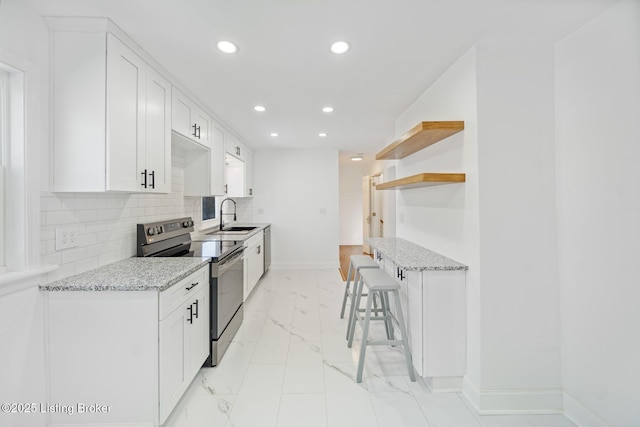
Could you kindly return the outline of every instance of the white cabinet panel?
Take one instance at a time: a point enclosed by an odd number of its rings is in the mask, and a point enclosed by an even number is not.
[[[159,338],[159,346],[160,410],[160,418],[165,419],[183,394],[187,378],[185,354],[184,350],[187,344],[188,325],[186,307],[180,307],[165,319],[160,321]]]
[[[112,35],[108,33],[107,40],[107,164],[107,190],[136,192],[140,190],[141,177],[139,167],[144,165],[144,150],[145,78],[146,63]]]
[[[224,131],[214,126],[212,129],[210,155],[210,195],[224,195],[225,173],[225,160],[224,137]]]
[[[195,115],[195,106],[189,98],[188,98],[173,86],[172,93],[172,105],[171,126],[172,130],[190,139],[194,137],[195,133],[192,120]]]
[[[161,193],[171,193],[171,142],[170,137],[171,133],[171,84],[152,68],[147,67],[146,80],[146,113],[145,122],[146,126],[144,151],[139,152],[139,156],[145,156],[145,162],[144,166],[148,173],[147,179],[151,181],[148,184],[149,191]]]

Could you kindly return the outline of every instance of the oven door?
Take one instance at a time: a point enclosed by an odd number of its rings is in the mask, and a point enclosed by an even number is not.
[[[219,339],[242,304],[243,298],[244,275],[243,260],[243,248],[241,248],[219,262],[211,264],[211,302],[212,314],[211,319],[212,327],[211,332],[213,341]]]

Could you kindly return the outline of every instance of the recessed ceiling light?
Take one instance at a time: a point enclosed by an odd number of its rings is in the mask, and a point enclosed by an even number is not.
[[[343,54],[347,52],[350,48],[350,44],[344,41],[336,41],[338,42],[334,42],[331,46],[331,51],[335,54]]]
[[[262,112],[266,111],[266,108],[264,106],[260,105],[256,105],[255,107],[254,105],[254,110],[258,112]]]
[[[233,43],[229,41],[221,41],[217,43],[217,47],[220,51],[224,53],[231,54],[236,53],[238,50],[237,46]]]
[[[327,133],[323,132],[321,132],[317,135],[320,137],[326,137],[327,135]]]
[[[270,133],[270,136],[273,137],[277,137],[278,135],[278,133],[274,132]]]
[[[329,113],[334,111],[333,107],[332,107],[327,106],[322,108],[322,111],[326,113]]]
[[[352,156],[350,159],[353,161],[359,161],[363,160],[363,157],[359,155],[355,156]]]

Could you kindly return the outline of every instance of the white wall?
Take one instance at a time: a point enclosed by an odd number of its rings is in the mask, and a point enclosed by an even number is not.
[[[640,157],[640,2],[625,0],[558,43],[556,48],[557,170],[558,239],[562,313],[563,380],[566,413],[585,427],[605,425],[630,427],[640,425],[640,408],[638,404],[640,377],[640,289],[637,269],[640,251],[640,171],[637,164]]]
[[[465,54],[406,111],[396,120],[396,134],[400,135],[423,120],[465,120],[465,131],[397,162],[398,177],[425,172],[465,172],[467,183],[397,191],[397,235],[467,264],[468,364],[465,393],[477,409],[485,413],[523,410],[546,411],[561,410],[560,331],[556,246],[554,162],[553,55],[552,44],[494,43],[478,45]]]
[[[262,223],[267,222],[272,224],[272,268],[339,268],[339,211],[338,152],[334,150],[257,150],[254,154],[254,221]]]
[[[482,370],[480,386],[484,389],[516,389],[527,395],[525,399],[517,399],[509,393],[505,393],[505,403],[513,398],[542,409],[561,409],[560,340],[559,293],[557,269],[555,199],[554,85],[553,45],[544,43],[478,45],[478,143],[481,285]]]

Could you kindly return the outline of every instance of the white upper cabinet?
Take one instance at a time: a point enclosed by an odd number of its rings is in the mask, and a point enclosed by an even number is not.
[[[225,149],[224,144],[225,132],[214,123],[211,128],[210,141],[210,150],[185,150],[184,187],[184,195],[189,196],[216,196],[225,195]]]
[[[249,197],[253,196],[253,192],[251,180],[252,178],[252,152],[247,146],[230,135],[226,135],[225,142],[225,194],[231,197]]]
[[[170,98],[170,84],[114,35],[108,32],[105,24],[103,31],[90,30],[83,26],[73,29],[68,18],[50,18],[49,22],[52,29],[52,77],[53,191],[99,192],[108,191],[137,192],[169,192],[171,187]]]
[[[210,148],[210,138],[212,121],[211,117],[178,89],[173,86],[172,107],[172,122],[171,126],[173,131],[181,136],[186,138],[191,141],[196,142],[207,148]]]

